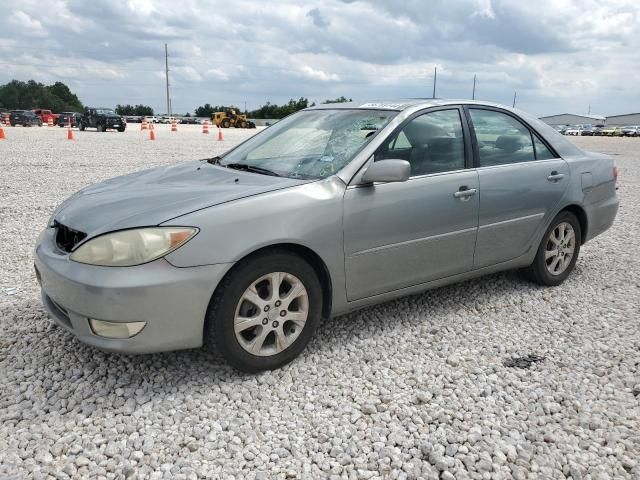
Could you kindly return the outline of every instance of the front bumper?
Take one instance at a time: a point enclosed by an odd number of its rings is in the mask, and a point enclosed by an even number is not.
[[[72,333],[82,342],[106,350],[128,353],[149,353],[200,347],[202,345],[204,321],[209,301],[217,285],[229,268],[231,264],[222,264],[184,268],[173,267],[165,258],[135,267],[101,267],[82,264],[69,260],[69,255],[57,249],[53,237],[53,229],[47,228],[39,238],[34,257],[36,273],[41,286],[43,304],[55,323]],[[89,325],[89,318],[114,322],[134,322],[143,321],[147,324],[139,334],[127,339],[106,338],[94,334]]]

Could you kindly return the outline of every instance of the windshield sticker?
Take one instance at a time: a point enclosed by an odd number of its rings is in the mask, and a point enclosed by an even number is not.
[[[401,103],[367,103],[360,105],[359,109],[360,108],[373,108],[394,109],[399,109],[403,108],[405,104]]]

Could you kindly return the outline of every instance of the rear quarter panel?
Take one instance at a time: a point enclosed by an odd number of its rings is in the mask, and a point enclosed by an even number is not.
[[[613,158],[607,155],[589,152],[584,152],[580,155],[572,155],[565,158],[572,172],[572,180],[563,205],[575,204],[583,208],[587,217],[587,231],[583,241],[588,241],[608,229],[612,224],[616,216],[619,202],[616,191],[616,183],[613,175],[614,163]]]

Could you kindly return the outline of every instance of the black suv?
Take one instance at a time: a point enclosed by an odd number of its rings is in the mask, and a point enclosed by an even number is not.
[[[42,120],[34,112],[27,110],[12,110],[10,114],[10,122],[11,126],[21,125],[25,127],[32,126],[42,126]]]
[[[126,127],[126,122],[124,118],[116,114],[113,109],[101,108],[87,108],[79,122],[79,129],[83,131],[87,128],[96,128],[98,132],[103,132],[109,129],[116,129],[120,132],[124,132]]]
[[[78,127],[80,119],[82,118],[82,114],[74,112],[62,112],[59,116],[57,121],[57,125],[62,128],[69,126],[69,121],[71,118],[71,127]]]

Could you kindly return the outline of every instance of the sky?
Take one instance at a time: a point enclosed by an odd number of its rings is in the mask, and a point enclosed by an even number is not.
[[[45,83],[66,82],[86,105],[112,107],[118,104],[147,104],[159,112],[166,112],[164,44],[168,44],[172,108],[175,113],[187,113],[204,104],[246,106],[251,110],[267,102],[282,103],[301,96],[317,102],[343,95],[357,101],[432,96],[435,66],[437,70],[437,98],[471,98],[474,74],[477,78],[476,99],[511,105],[517,91],[516,106],[539,116],[561,113],[621,114],[640,111],[640,3],[636,0],[517,0],[345,0],[299,1],[241,0],[226,1],[184,0],[160,1],[147,0],[1,0],[0,5],[0,82],[32,79]]]

